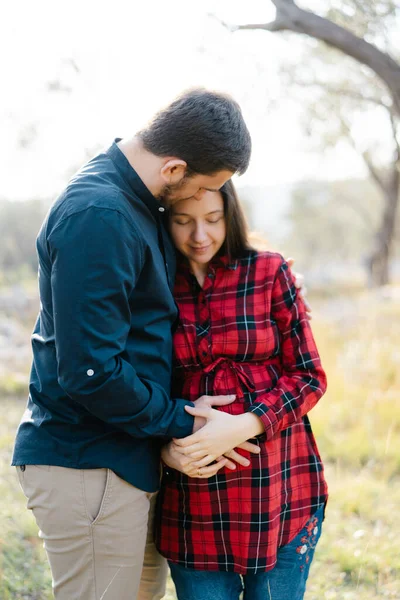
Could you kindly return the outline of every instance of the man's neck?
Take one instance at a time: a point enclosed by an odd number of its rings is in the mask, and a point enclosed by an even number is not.
[[[125,156],[132,167],[152,194],[157,198],[161,194],[162,186],[159,182],[160,158],[147,151],[139,138],[135,136],[134,138],[124,139],[117,143],[118,147]]]

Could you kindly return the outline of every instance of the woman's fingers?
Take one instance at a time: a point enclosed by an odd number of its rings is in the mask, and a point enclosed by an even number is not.
[[[244,442],[238,446],[237,447],[247,451],[254,454],[259,454],[261,450],[260,446],[257,445],[257,444],[249,442],[245,441],[247,442]]]
[[[199,449],[201,450],[194,451],[187,454],[186,455],[191,461],[195,461],[198,462],[199,460],[203,460],[206,456],[210,456],[210,454],[204,449]],[[215,454],[214,454],[212,459],[213,460],[215,460]]]
[[[225,459],[208,466],[204,467],[200,469],[200,476],[197,469],[191,471],[188,475],[193,478],[198,478],[205,479],[210,477],[214,475],[222,468],[226,466],[227,460]]]
[[[200,456],[201,458],[205,456],[207,454],[207,450],[199,443],[196,443],[189,446],[177,446],[179,452],[184,455],[193,458],[191,459],[197,458]],[[198,453],[198,456],[194,456],[195,453]]]

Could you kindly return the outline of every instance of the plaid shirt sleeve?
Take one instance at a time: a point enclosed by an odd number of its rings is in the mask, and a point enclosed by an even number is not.
[[[271,306],[271,320],[275,320],[280,333],[282,365],[282,375],[273,389],[259,396],[249,410],[261,418],[265,428],[265,440],[269,440],[279,432],[301,420],[303,416],[309,412],[325,392],[326,388],[326,378],[307,318],[304,304],[298,293],[294,283],[294,278],[286,262],[282,258],[273,284]]]

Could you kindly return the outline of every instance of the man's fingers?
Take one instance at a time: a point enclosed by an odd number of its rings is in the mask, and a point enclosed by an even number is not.
[[[202,417],[207,419],[209,416],[212,409],[209,407],[193,407],[189,405],[186,405],[185,408],[186,411],[193,416]]]
[[[308,320],[312,320],[312,314],[311,316],[312,308],[306,299],[303,298],[303,301],[305,306],[306,312],[306,316]]]
[[[295,287],[302,290],[302,293],[305,294],[304,279],[304,275],[299,273],[294,273],[296,274],[293,274],[295,278]]]
[[[259,454],[261,450],[261,449],[257,444],[245,441],[237,447],[240,448],[254,454]]]
[[[285,258],[286,262],[290,268],[292,267],[295,261],[295,259],[291,257],[290,257],[286,259]]]
[[[237,395],[223,395],[219,396],[215,396],[209,397],[209,400],[211,404],[211,406],[223,406],[227,405],[231,403],[235,400],[236,396]]]
[[[232,450],[227,453],[224,455],[230,458],[231,460],[236,462],[236,463],[246,467],[250,465],[250,461],[248,459],[244,457],[234,450]]]
[[[236,470],[236,465],[234,462],[223,456],[221,456],[216,458],[216,461],[226,460],[226,467],[231,470]]]

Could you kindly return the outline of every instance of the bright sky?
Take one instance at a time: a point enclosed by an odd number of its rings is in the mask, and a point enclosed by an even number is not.
[[[364,173],[359,160],[343,150],[329,159],[306,152],[295,106],[280,102],[279,69],[282,59],[296,49],[280,35],[261,32],[238,32],[232,35],[207,14],[212,11],[228,22],[270,21],[274,14],[273,5],[266,0],[206,0],[199,1],[176,0],[172,3],[159,0],[105,2],[89,0],[25,0],[18,2],[8,2],[3,7],[0,28],[0,69],[2,93],[0,108],[0,158],[3,169],[0,180],[0,196],[14,199],[53,195],[62,188],[69,173],[78,167],[99,144],[106,145],[115,137],[133,134],[159,106],[167,102],[182,89],[196,84],[230,92],[240,103],[253,138],[254,150],[250,169],[239,181],[239,185],[277,185],[314,177],[340,178]],[[58,78],[69,91],[50,92],[47,86]],[[21,149],[20,140],[25,140],[25,147]]]

